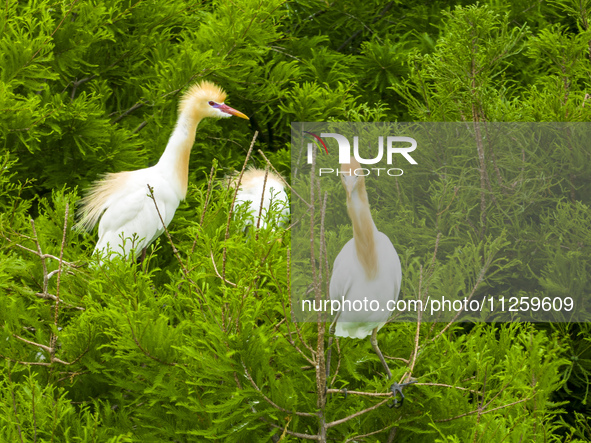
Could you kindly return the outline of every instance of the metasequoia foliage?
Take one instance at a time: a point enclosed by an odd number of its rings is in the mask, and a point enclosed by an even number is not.
[[[589,151],[571,146],[499,152],[484,143],[488,121],[588,121],[590,105],[586,88],[590,70],[589,3],[569,1],[471,5],[466,2],[353,2],[240,0],[231,2],[80,0],[65,2],[33,2],[6,1],[0,14],[0,321],[0,424],[2,441],[328,441],[587,441],[591,436],[588,425],[589,327],[578,325],[388,323],[380,332],[380,342],[396,381],[413,380],[402,408],[386,408],[393,400],[380,364],[368,341],[333,340],[330,379],[324,370],[329,327],[321,316],[310,323],[292,323],[290,273],[298,266],[316,266],[317,280],[293,283],[322,297],[332,258],[351,235],[350,226],[314,231],[315,261],[291,261],[291,227],[245,231],[245,210],[231,211],[234,190],[223,187],[221,177],[247,163],[289,176],[290,121],[462,121],[478,132],[471,149],[425,148],[421,159],[429,177],[408,175],[372,200],[373,217],[398,248],[403,267],[403,297],[421,298],[435,292],[467,295],[503,291],[523,296],[589,293],[590,204]],[[175,120],[178,98],[184,88],[201,79],[213,80],[229,90],[232,105],[252,117],[250,131],[230,121],[222,127],[203,122],[192,154],[189,193],[166,233],[152,246],[142,264],[115,260],[107,266],[89,266],[95,236],[74,231],[76,206],[82,191],[101,174],[150,166],[161,155]],[[309,194],[291,195],[318,222],[345,208],[324,196],[334,190],[324,182]]]

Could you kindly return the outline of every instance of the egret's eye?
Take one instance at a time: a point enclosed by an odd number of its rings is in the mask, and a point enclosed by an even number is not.
[[[211,106],[214,106],[216,103],[214,101],[210,101],[207,103]]]

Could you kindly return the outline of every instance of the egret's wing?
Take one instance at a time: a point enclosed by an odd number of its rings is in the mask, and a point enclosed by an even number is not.
[[[131,249],[135,249],[136,256],[162,233],[164,229],[153,200],[149,195],[147,189],[139,188],[110,205],[103,215],[99,225],[99,238],[95,250],[103,250],[109,246],[113,251],[127,255]],[[167,220],[167,206],[156,194],[155,198],[162,219]]]
[[[384,266],[384,270],[380,269],[380,275],[383,275],[384,282],[387,287],[391,287],[394,300],[397,300],[399,295],[401,285],[402,275],[401,263],[398,255],[390,239],[383,232],[377,232],[376,240],[378,245],[378,254],[380,266]]]
[[[363,338],[371,334],[374,328],[380,328],[384,325],[391,313],[388,302],[397,299],[400,288],[401,275],[400,262],[397,254],[390,240],[383,234],[378,232],[376,239],[377,249],[380,268],[378,274],[372,279],[368,280],[364,270],[357,256],[354,240],[350,240],[343,248],[335,260],[330,285],[330,299],[341,302],[341,313],[336,325],[335,334],[342,337]]]
[[[351,288],[351,276],[354,274],[356,266],[356,254],[354,246],[354,240],[352,239],[347,242],[338,255],[334,262],[330,284],[330,298],[333,300],[340,300],[346,299]]]

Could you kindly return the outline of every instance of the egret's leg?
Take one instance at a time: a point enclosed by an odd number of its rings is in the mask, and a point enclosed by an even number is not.
[[[373,348],[376,353],[380,359],[387,373],[389,379],[393,378],[390,370],[383,356],[383,355],[378,346],[377,340],[377,336],[378,328],[376,327],[373,331],[370,340]]]
[[[390,388],[393,395],[393,403],[388,405],[391,408],[397,408],[402,406],[404,401],[405,397],[402,391],[402,389],[408,386],[417,382],[416,378],[415,380],[411,379],[409,382],[400,384],[395,382]],[[397,395],[400,394],[401,399],[398,401]]]

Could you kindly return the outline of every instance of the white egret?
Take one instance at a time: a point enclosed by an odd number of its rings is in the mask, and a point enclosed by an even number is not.
[[[265,180],[265,169],[250,168],[244,172],[236,198],[234,206],[234,211],[238,205],[249,204],[249,214],[253,217],[254,225],[262,228],[266,228],[266,215],[271,207],[280,211],[281,217],[276,221],[280,224],[283,224],[289,216],[290,207],[287,195],[282,180],[277,175],[268,170],[266,181]],[[236,178],[231,182],[234,186]],[[257,220],[260,215],[260,222]]]
[[[380,359],[389,378],[391,378],[391,372],[379,348],[377,341],[377,332],[387,321],[391,312],[388,305],[398,299],[402,279],[401,265],[398,255],[390,239],[377,229],[371,215],[364,177],[355,175],[360,166],[356,160],[351,158],[350,163],[341,165],[341,171],[349,171],[349,175],[341,175],[342,183],[347,195],[347,210],[353,226],[353,238],[347,242],[338,255],[334,263],[330,285],[330,299],[341,302],[341,308],[332,325],[331,332],[340,337],[363,338],[371,334],[370,340],[374,350]]]
[[[155,206],[155,201],[165,226],[170,223],[179,204],[185,197],[187,191],[190,153],[195,140],[197,126],[203,118],[211,117],[220,118],[235,116],[248,119],[246,115],[224,104],[227,95],[221,88],[210,82],[204,81],[190,87],[180,101],[177,123],[159,162],[154,166],[140,170],[109,173],[101,180],[94,183],[82,201],[80,225],[90,231],[100,219],[98,232],[99,238],[94,252],[100,251],[104,254],[109,248],[127,257],[133,248],[136,258],[159,236],[165,231]],[[153,189],[154,201],[150,195],[148,185]]]

